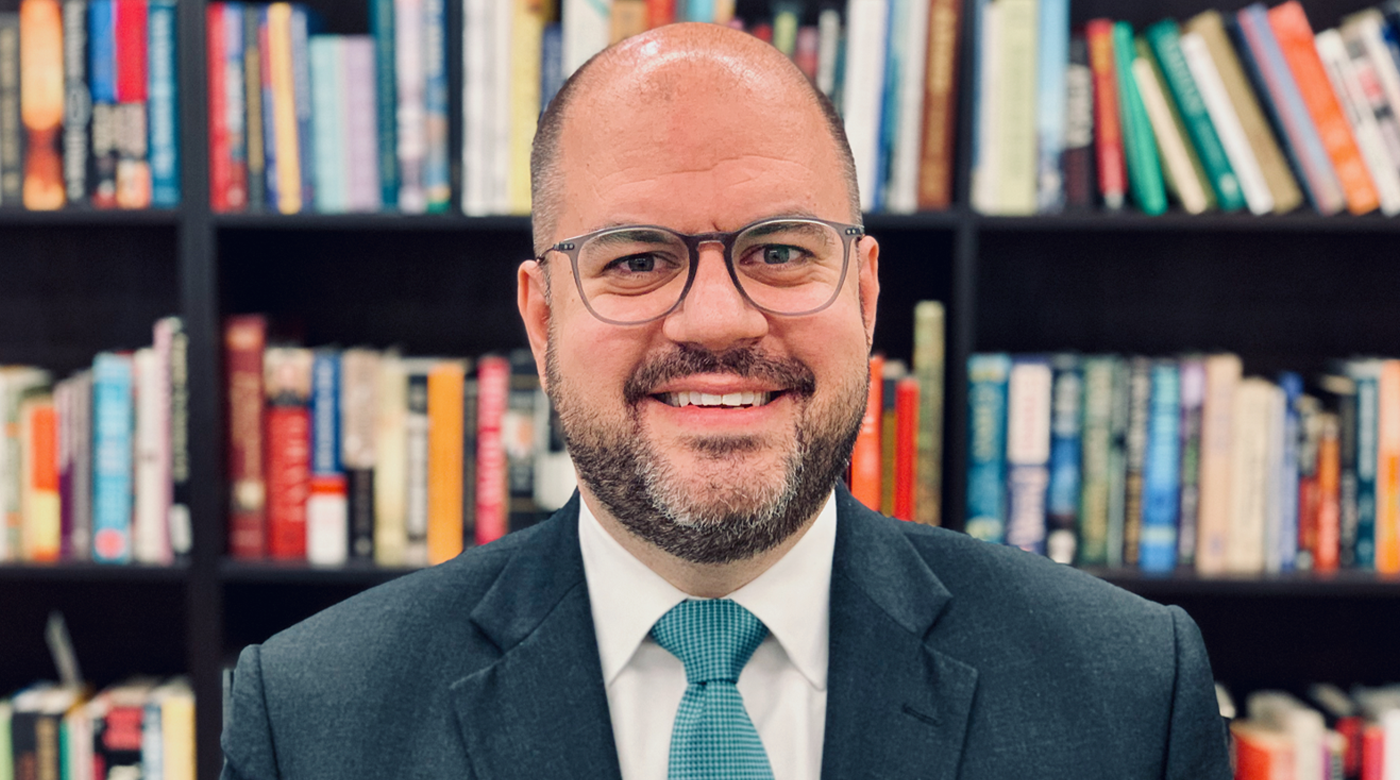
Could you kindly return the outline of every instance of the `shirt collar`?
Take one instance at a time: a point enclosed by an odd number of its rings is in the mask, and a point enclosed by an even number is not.
[[[837,518],[833,492],[804,536],[776,563],[746,585],[727,596],[750,611],[765,624],[793,665],[817,691],[826,689],[829,645],[829,597]],[[579,539],[605,685],[610,685],[630,661],[656,621],[688,595],[670,584],[622,547],[602,526],[583,499],[579,505]]]

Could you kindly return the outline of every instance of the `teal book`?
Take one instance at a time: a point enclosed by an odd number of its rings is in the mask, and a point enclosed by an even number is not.
[[[179,169],[179,140],[177,86],[177,17],[175,0],[150,0],[148,8],[148,120],[149,148],[152,183],[152,206],[162,208],[178,206],[181,196]]]
[[[371,34],[374,40],[376,116],[377,122],[379,179],[382,207],[391,211],[397,207],[399,185],[397,153],[397,87],[395,65],[395,29],[394,0],[370,0]]]
[[[1142,517],[1139,550],[1139,568],[1149,573],[1168,573],[1176,567],[1180,481],[1180,373],[1175,361],[1165,360],[1154,363],[1151,372],[1151,394],[1147,441],[1143,472]]]
[[[1008,383],[1011,369],[1011,358],[1005,354],[976,354],[968,359],[969,447],[967,498],[965,531],[975,538],[999,544],[1004,540],[1006,520],[1006,432]]]
[[[1132,66],[1136,53],[1132,28],[1128,22],[1117,21],[1113,29],[1113,42],[1125,155],[1131,192],[1140,209],[1149,215],[1159,215],[1166,211],[1167,204],[1165,184],[1149,119],[1136,84]]]
[[[130,354],[99,353],[93,363],[93,488],[94,562],[125,563],[131,561],[131,523],[133,503],[133,445],[134,425],[133,394],[133,362]]]
[[[1379,383],[1382,361],[1366,359],[1349,362],[1347,367],[1350,378],[1354,380],[1356,392],[1355,434],[1356,450],[1356,517],[1353,565],[1360,569],[1374,569],[1376,557],[1375,530],[1377,515],[1376,490],[1378,459],[1379,412]]]
[[[1056,562],[1070,564],[1076,560],[1077,533],[1082,475],[1082,420],[1081,407],[1084,397],[1082,376],[1078,356],[1065,353],[1051,356],[1053,382],[1051,394],[1051,429],[1047,507],[1047,529],[1046,548],[1048,556]]]
[[[347,211],[348,183],[346,173],[345,133],[347,122],[341,103],[343,70],[341,63],[342,40],[339,36],[318,35],[310,37],[309,46],[312,105],[313,161],[315,210],[322,213],[343,213]]]
[[[1242,189],[1208,113],[1207,107],[1192,76],[1179,44],[1180,30],[1175,20],[1164,20],[1146,28],[1144,34],[1157,60],[1166,83],[1221,209],[1227,212],[1240,210],[1246,205]]]

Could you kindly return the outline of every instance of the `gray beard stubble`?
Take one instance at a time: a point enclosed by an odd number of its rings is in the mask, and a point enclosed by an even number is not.
[[[722,484],[700,493],[728,500],[703,503],[681,484],[669,461],[654,449],[641,431],[640,410],[650,391],[665,382],[695,374],[728,374],[771,382],[788,389],[805,413],[816,390],[814,373],[797,358],[773,359],[754,347],[737,349],[720,354],[686,345],[645,362],[624,385],[624,399],[628,424],[623,431],[572,405],[567,383],[559,370],[552,336],[547,349],[546,366],[549,395],[560,415],[565,440],[579,477],[615,518],[635,536],[680,559],[695,563],[716,564],[745,560],[780,545],[817,513],[847,466],[864,410],[864,382],[858,397],[836,400],[826,420],[799,419],[794,449],[786,456],[783,482],[751,485]],[[716,462],[762,446],[758,437],[698,437],[691,444],[701,456]]]

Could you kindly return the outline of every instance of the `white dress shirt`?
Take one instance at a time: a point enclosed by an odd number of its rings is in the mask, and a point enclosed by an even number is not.
[[[737,687],[769,758],[775,780],[817,780],[820,774],[827,690],[830,579],[836,532],[834,493],[806,533],[779,561],[748,584],[727,596],[759,618],[770,631],[741,673]],[[689,596],[664,580],[620,545],[581,500],[579,515],[579,539],[622,780],[666,780],[674,718],[687,685],[683,663],[649,636],[657,619]]]

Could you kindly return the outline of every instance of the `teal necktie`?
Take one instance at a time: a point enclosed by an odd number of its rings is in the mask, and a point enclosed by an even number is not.
[[[651,631],[656,641],[684,663],[688,683],[675,719],[669,757],[669,780],[772,780],[773,776],[767,755],[735,685],[743,668],[768,632],[763,623],[736,602],[723,600],[685,600],[659,619]]]

